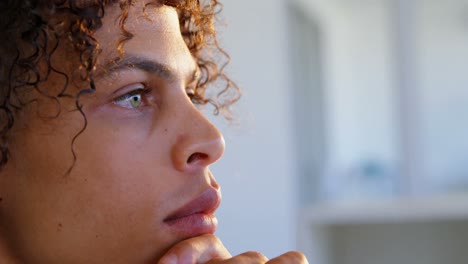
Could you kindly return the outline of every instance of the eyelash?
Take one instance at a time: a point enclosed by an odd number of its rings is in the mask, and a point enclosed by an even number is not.
[[[148,103],[149,99],[148,101],[147,96],[151,93],[151,89],[148,88],[144,86],[141,88],[135,89],[114,99],[113,98],[113,103],[118,105],[121,103],[122,103],[136,95],[142,96],[141,97],[141,101],[142,99],[143,106]]]
[[[118,104],[125,101],[126,100],[130,99],[132,96],[139,95],[142,97],[143,104],[147,104],[148,100],[146,97],[151,93],[151,89],[150,89],[145,86],[142,87],[144,88],[141,88],[135,89],[114,99],[113,102],[114,104]],[[185,90],[188,97],[194,104],[198,96],[197,95],[195,89],[191,88],[187,88]]]

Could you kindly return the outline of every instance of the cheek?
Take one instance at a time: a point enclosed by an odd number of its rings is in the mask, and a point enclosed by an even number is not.
[[[76,133],[76,128],[56,130],[53,134],[33,133],[24,137],[16,150],[21,159],[17,159],[15,178],[10,185],[10,190],[17,190],[12,196],[16,197],[16,203],[11,205],[12,222],[15,226],[19,248],[28,248],[32,255],[54,255],[58,251],[71,254],[74,248],[81,248],[91,256],[113,255],[113,252],[127,252],[128,256],[142,256],[168,244],[168,239],[161,231],[161,223],[166,214],[171,195],[180,184],[172,174],[167,152],[169,146],[163,132],[160,136],[148,137],[147,130],[128,125],[122,129],[110,128],[104,123],[91,120],[87,128],[78,138],[75,145],[77,161],[70,175],[63,176],[72,163],[71,140]],[[31,234],[35,234],[34,239],[30,238]]]
[[[10,174],[17,174],[20,179],[36,180],[43,182],[54,182],[62,178],[73,163],[73,155],[71,142],[74,136],[80,129],[80,127],[67,124],[57,119],[52,119],[43,121],[36,117],[33,121],[24,124],[19,121],[12,134],[15,136],[11,139],[9,148],[11,152],[11,162],[7,163],[7,169],[11,170]],[[82,122],[76,122],[78,125]]]
[[[163,216],[155,215],[163,203],[167,203],[169,197],[181,183],[173,174],[170,161],[168,139],[163,135],[156,132],[157,136],[148,137],[144,129],[129,125],[111,129],[103,122],[90,123],[90,125],[80,137],[76,144],[77,162],[71,176],[78,181],[85,183],[83,187],[88,192],[87,196],[92,197],[94,203],[110,209],[111,213],[126,212],[130,214],[147,214],[152,218]],[[146,216],[139,215],[140,218],[146,218]]]
[[[81,222],[93,220],[93,229],[108,233],[101,236],[112,237],[114,241],[119,241],[120,245],[114,245],[121,248],[121,241],[128,241],[127,249],[137,249],[141,251],[147,247],[148,251],[153,251],[159,243],[166,244],[168,239],[161,231],[161,225],[168,212],[167,208],[174,209],[170,206],[171,198],[183,182],[173,175],[167,154],[168,144],[164,136],[148,138],[143,131],[138,132],[134,129],[125,128],[112,130],[99,126],[91,125],[77,142],[78,163],[71,176],[80,183],[79,198],[87,200],[78,203],[92,206],[92,212],[100,212],[94,216],[89,216],[90,219],[82,219]],[[108,130],[107,134],[101,133]]]

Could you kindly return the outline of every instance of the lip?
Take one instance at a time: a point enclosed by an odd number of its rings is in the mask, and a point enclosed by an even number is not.
[[[219,191],[209,188],[203,192],[198,196],[172,213],[166,218],[164,219],[164,223],[168,226],[171,231],[188,238],[204,234],[213,234],[216,230],[218,222],[214,214],[214,213],[221,203],[221,195]]]

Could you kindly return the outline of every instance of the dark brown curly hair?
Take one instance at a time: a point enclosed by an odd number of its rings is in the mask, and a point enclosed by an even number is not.
[[[75,164],[76,158],[73,148],[76,138],[86,129],[87,121],[80,102],[80,96],[94,92],[97,88],[93,77],[96,70],[96,62],[100,52],[100,45],[93,35],[101,26],[107,5],[117,4],[121,10],[119,22],[121,37],[116,48],[122,57],[124,43],[132,38],[133,34],[125,28],[129,9],[136,0],[1,0],[0,9],[0,49],[0,169],[6,164],[9,157],[8,138],[18,112],[26,105],[36,100],[23,95],[34,89],[42,96],[53,99],[60,108],[59,98],[70,97],[75,99],[76,109],[82,114],[84,122],[82,129],[72,140],[71,147]],[[215,114],[221,113],[230,120],[230,106],[240,98],[239,88],[223,73],[224,68],[229,60],[229,56],[218,45],[214,24],[215,18],[222,8],[218,0],[155,0],[145,5],[144,14],[148,5],[167,5],[177,8],[181,31],[187,46],[201,71],[201,77],[198,81],[193,99],[194,103],[204,105],[209,103],[215,106]],[[88,84],[75,95],[69,94],[67,89],[73,77],[57,68],[50,60],[62,41],[71,41],[80,63],[76,77]],[[46,82],[52,73],[63,77],[63,87],[59,93],[41,90],[39,84]],[[55,117],[60,114],[60,109]]]

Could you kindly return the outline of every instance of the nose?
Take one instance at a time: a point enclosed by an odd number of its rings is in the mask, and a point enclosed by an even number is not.
[[[201,112],[192,105],[191,104],[189,111],[185,112],[179,127],[177,136],[171,152],[172,160],[175,168],[179,171],[194,171],[205,168],[220,159],[224,152],[225,148],[225,141],[220,131],[210,122],[205,118]]]

